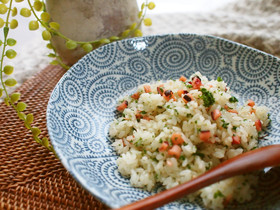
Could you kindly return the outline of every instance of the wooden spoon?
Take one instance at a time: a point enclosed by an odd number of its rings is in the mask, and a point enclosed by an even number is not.
[[[230,177],[254,171],[262,169],[268,167],[276,166],[280,165],[280,144],[276,145],[272,145],[253,150],[242,154],[223,162],[216,167],[197,177],[187,182],[170,189],[166,190],[154,195],[120,208],[117,210],[132,210],[143,209],[147,210],[156,208],[180,198],[190,193],[192,193],[202,188],[212,184]]]

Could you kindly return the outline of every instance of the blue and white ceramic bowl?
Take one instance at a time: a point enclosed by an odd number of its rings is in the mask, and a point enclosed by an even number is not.
[[[119,207],[150,195],[147,191],[131,187],[128,180],[119,174],[116,163],[117,155],[111,145],[112,141],[108,136],[109,125],[115,115],[115,108],[117,99],[126,92],[141,84],[157,80],[176,79],[183,75],[188,76],[197,71],[211,79],[216,79],[219,75],[239,97],[241,103],[251,98],[259,105],[263,104],[270,108],[270,116],[272,121],[268,131],[268,135],[265,140],[260,141],[261,146],[280,143],[280,60],[273,56],[237,43],[216,37],[191,34],[173,34],[130,39],[106,45],[86,55],[78,62],[64,75],[55,88],[50,98],[47,110],[47,126],[52,143],[63,165],[80,184],[97,198],[112,208]],[[280,170],[277,168],[267,173],[268,176],[260,175],[261,182],[256,196],[251,202],[236,206],[236,205],[229,206],[230,209],[242,208],[249,209],[280,208]],[[180,200],[162,207],[166,209],[203,209],[198,200],[190,204],[184,200]]]

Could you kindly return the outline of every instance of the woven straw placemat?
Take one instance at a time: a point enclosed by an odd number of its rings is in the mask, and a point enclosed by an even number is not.
[[[35,142],[32,136],[24,126],[22,121],[19,120],[14,110],[2,103],[0,105],[0,209],[104,209],[108,207],[98,201],[90,194],[77,184],[77,183],[66,170],[57,158],[49,151]],[[46,125],[46,110],[48,101],[51,93],[57,83],[66,71],[57,66],[47,66],[46,68],[30,79],[17,89],[21,94],[21,99],[29,105],[25,113],[33,113],[35,121],[34,126],[40,127],[42,136],[48,136]]]

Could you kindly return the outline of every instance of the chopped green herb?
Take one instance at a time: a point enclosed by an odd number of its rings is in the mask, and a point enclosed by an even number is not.
[[[163,143],[163,140],[161,139],[160,138],[159,143]]]
[[[219,76],[218,75],[217,80],[218,82],[222,82],[223,81],[221,77]]]
[[[164,107],[161,106],[157,106],[157,108],[162,109]]]
[[[232,129],[235,131],[236,131],[237,127],[235,126],[234,125]]]
[[[238,100],[236,97],[232,96],[233,97],[229,98],[229,102],[231,103],[235,103],[239,101]]]
[[[177,115],[178,117],[179,113],[177,109],[174,109],[176,115]]]
[[[185,160],[185,156],[182,155],[178,158],[183,161]]]
[[[191,166],[188,164],[187,163],[187,168],[190,169],[191,169]]]
[[[151,159],[154,160],[152,161],[159,162],[155,157]]]
[[[189,107],[188,104],[185,104],[185,106],[188,110]]]
[[[156,181],[157,180],[159,179],[159,175],[156,173],[154,177]]]
[[[206,157],[205,156],[205,154],[198,152],[194,153],[191,155],[196,155],[202,158]]]
[[[222,127],[226,129],[228,128],[229,123],[226,123],[224,119],[220,120],[223,122]]]
[[[188,88],[193,88],[193,86],[189,84],[185,86]]]
[[[225,197],[219,189],[218,191],[214,193],[214,197],[215,199],[219,197]]]
[[[193,115],[189,113],[186,115],[189,119],[189,117],[193,117]]]
[[[125,117],[125,115],[126,114],[122,113],[122,117]]]
[[[167,105],[167,108],[170,109],[172,107],[169,105]]]
[[[214,98],[212,93],[206,89],[205,88],[201,88],[202,95],[201,98],[203,99],[204,105],[205,107],[209,107],[215,103],[215,98]]]
[[[146,111],[142,111],[139,113],[143,114],[147,114],[147,112]]]

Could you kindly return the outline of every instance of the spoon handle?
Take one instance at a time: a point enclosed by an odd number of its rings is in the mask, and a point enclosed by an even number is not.
[[[280,165],[280,144],[276,145],[272,145],[253,150],[242,154],[228,160],[220,164],[216,167],[201,175],[187,182],[170,189],[166,190],[154,195],[133,203],[120,208],[117,210],[146,209],[144,210],[152,209],[156,208],[180,198],[190,193],[192,193],[202,188],[212,184],[230,177],[254,171],[262,169],[268,167]]]

